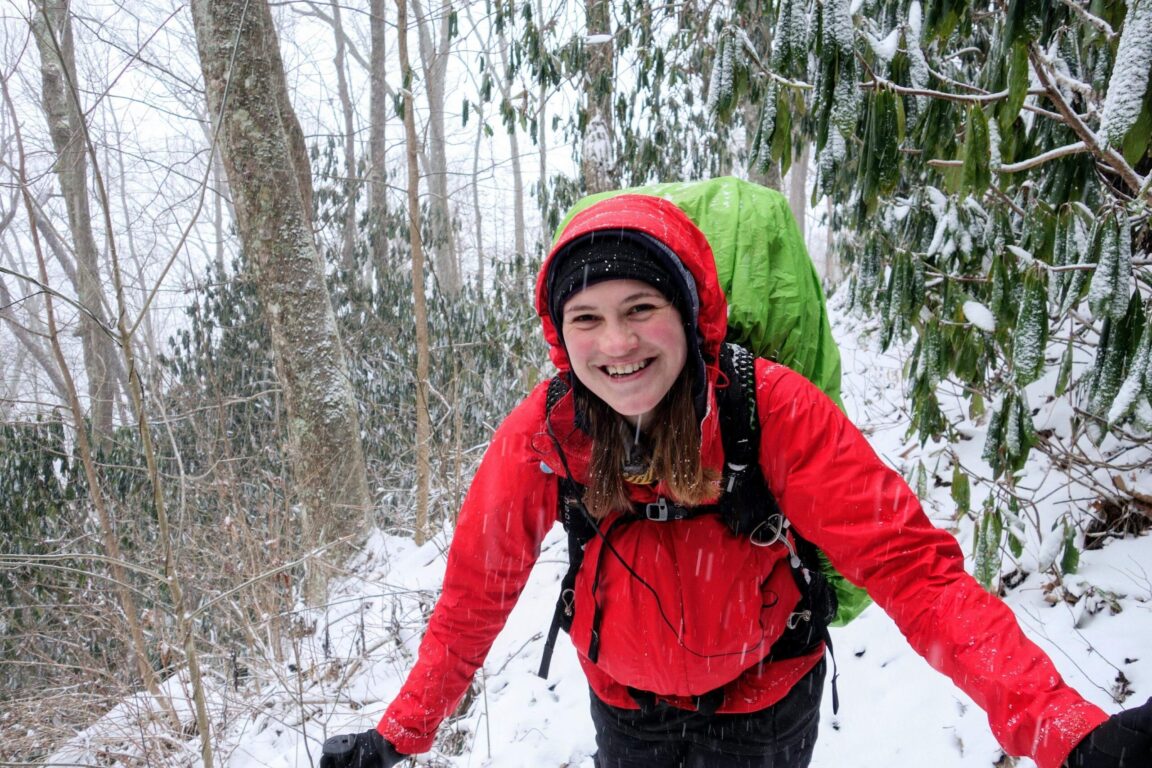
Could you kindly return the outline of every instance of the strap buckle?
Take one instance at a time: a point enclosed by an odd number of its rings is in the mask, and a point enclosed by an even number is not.
[[[645,505],[645,517],[649,520],[660,522],[666,522],[671,519],[672,508],[668,504],[667,499],[662,496],[658,498],[657,502],[649,503]]]

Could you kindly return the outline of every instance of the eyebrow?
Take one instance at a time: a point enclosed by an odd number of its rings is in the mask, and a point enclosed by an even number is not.
[[[624,304],[635,301],[656,296],[662,299],[666,298],[660,291],[654,288],[648,288],[634,292],[623,298],[619,303]],[[598,311],[602,308],[598,305],[588,304],[572,304],[564,308],[563,313],[565,316],[572,312]]]

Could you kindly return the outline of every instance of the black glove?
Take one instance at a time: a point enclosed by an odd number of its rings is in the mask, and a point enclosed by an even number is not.
[[[1067,768],[1146,768],[1152,765],[1152,698],[1143,705],[1114,715],[1091,731],[1071,752],[1066,763]]]
[[[374,729],[361,733],[332,736],[324,742],[322,755],[319,764],[319,768],[392,768],[407,757],[401,754]]]

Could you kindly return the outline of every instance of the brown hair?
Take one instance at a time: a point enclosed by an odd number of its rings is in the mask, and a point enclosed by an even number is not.
[[[700,426],[693,401],[691,376],[685,368],[647,420],[648,425],[642,423],[652,480],[663,480],[672,500],[686,506],[697,506],[716,498],[719,473],[702,465]],[[585,504],[593,518],[602,519],[613,511],[628,509],[631,505],[624,468],[630,457],[629,446],[636,442],[636,429],[602,400],[578,385],[576,406],[587,416],[588,429],[592,439],[592,450]]]

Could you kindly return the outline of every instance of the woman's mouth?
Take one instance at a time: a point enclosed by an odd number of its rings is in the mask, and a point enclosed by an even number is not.
[[[622,377],[630,375],[639,371],[645,368],[651,363],[651,359],[644,360],[625,364],[615,365],[606,365],[601,367],[610,377]]]

